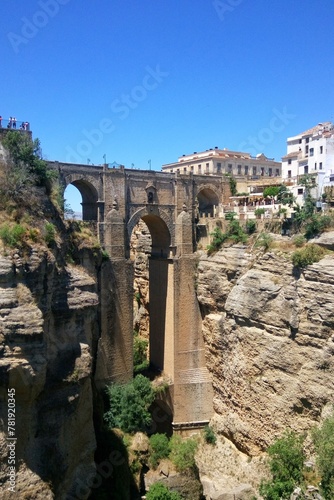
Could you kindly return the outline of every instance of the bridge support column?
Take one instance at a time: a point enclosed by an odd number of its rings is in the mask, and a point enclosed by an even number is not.
[[[103,388],[106,384],[114,381],[123,382],[131,380],[133,373],[133,264],[125,258],[124,243],[125,225],[117,210],[112,210],[107,217],[107,222],[100,225],[100,232],[103,236],[105,249],[108,253],[109,259],[102,263],[100,286],[101,308],[101,337],[99,341],[95,379],[98,387]]]
[[[211,378],[205,362],[205,356],[204,341],[201,326],[201,317],[195,289],[196,258],[192,252],[192,223],[190,215],[183,211],[177,219],[176,236],[179,256],[174,259],[174,374],[173,401],[173,425],[175,430],[206,426],[213,413],[213,392]]]

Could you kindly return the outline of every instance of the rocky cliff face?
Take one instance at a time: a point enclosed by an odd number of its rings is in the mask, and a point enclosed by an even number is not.
[[[274,251],[251,253],[245,246],[235,246],[223,249],[210,258],[202,254],[198,268],[198,296],[203,314],[203,332],[205,337],[207,365],[213,377],[215,417],[212,422],[219,434],[228,438],[242,454],[257,458],[286,428],[300,432],[307,431],[332,409],[334,397],[334,256],[329,252],[319,263],[308,266],[302,273],[293,268],[291,260],[284,250],[285,240],[277,237]],[[202,457],[200,464],[202,475],[212,477],[212,462]],[[316,242],[333,250],[334,233],[328,233]],[[237,460],[235,469],[241,477],[231,482],[235,485],[247,480],[247,474],[242,474],[241,460]],[[256,483],[256,474],[248,474],[248,482]],[[224,469],[223,464],[217,468]]]
[[[92,363],[98,333],[97,312],[98,298],[96,277],[89,274],[83,267],[66,264],[59,249],[51,251],[40,245],[30,249],[29,255],[14,251],[8,254],[2,250],[0,260],[0,344],[1,354],[0,365],[2,401],[1,414],[0,454],[2,465],[0,479],[3,498],[14,498],[10,491],[9,472],[7,465],[7,390],[15,388],[16,418],[15,435],[17,439],[15,452],[16,466],[16,498],[77,498],[76,493],[82,479],[94,471],[95,436],[93,426],[93,406],[91,381]],[[81,490],[81,499],[86,496]]]

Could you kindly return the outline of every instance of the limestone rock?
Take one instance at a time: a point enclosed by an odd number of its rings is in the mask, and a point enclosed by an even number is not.
[[[16,418],[15,437],[17,437],[16,454],[17,463],[16,488],[17,498],[65,499],[72,494],[74,499],[82,480],[94,472],[95,435],[93,425],[93,402],[91,380],[94,340],[97,336],[97,281],[80,266],[65,266],[61,254],[52,255],[46,248],[33,248],[29,256],[23,255],[16,251],[10,256],[0,258],[0,360],[1,396],[0,419],[6,423],[6,399],[7,389],[15,388]],[[7,444],[3,430],[0,434],[0,455],[5,465],[7,461]],[[0,476],[3,491],[8,491],[9,481],[8,468],[3,466]],[[86,498],[91,488],[85,487],[85,493],[79,498]]]
[[[269,252],[250,257],[247,249],[239,246],[223,249],[212,257],[203,256],[199,262],[197,279],[198,295],[203,315],[203,333],[205,341],[207,366],[213,377],[215,420],[217,431],[232,441],[239,451],[256,458],[287,428],[300,432],[306,431],[318,423],[322,416],[333,403],[334,395],[334,255],[328,254],[319,262],[309,266],[297,275],[294,270],[290,259],[281,252]],[[211,479],[211,473],[202,463],[203,474]],[[243,477],[240,482],[249,484],[249,478]],[[331,236],[326,233],[327,245]]]

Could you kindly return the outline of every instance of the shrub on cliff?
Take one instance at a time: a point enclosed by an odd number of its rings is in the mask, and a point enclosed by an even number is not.
[[[255,247],[261,247],[266,251],[270,248],[273,242],[273,238],[269,233],[263,232],[259,235],[259,236],[255,244]]]
[[[303,467],[305,458],[303,450],[303,445],[304,437],[288,430],[285,434],[267,449],[270,459],[270,469],[272,476],[272,481],[263,481],[260,487],[260,494],[267,500],[285,500],[289,499],[291,494],[297,486],[301,484],[303,477]]]
[[[158,434],[153,434],[150,438],[150,455],[149,462],[153,469],[156,469],[160,460],[164,458],[168,458],[170,451],[169,441],[168,437],[164,434],[156,433]]]
[[[210,444],[215,445],[217,441],[216,435],[213,429],[208,424],[204,429],[204,438],[207,444]]]
[[[107,387],[106,391],[109,402],[109,409],[104,415],[104,420],[110,428],[119,428],[125,432],[132,433],[138,431],[143,431],[151,425],[151,416],[148,410],[154,399],[155,393],[148,378],[138,374],[132,381],[126,384],[114,384]]]
[[[226,229],[225,233],[217,226],[211,234],[212,238],[212,242],[207,248],[208,253],[209,255],[219,250],[224,242],[229,240],[234,243],[247,243],[247,235],[238,220],[231,219]]]
[[[182,500],[180,495],[176,492],[171,491],[165,486],[161,483],[157,482],[152,485],[146,495],[146,499],[149,500]]]
[[[292,254],[292,262],[295,267],[303,268],[316,262],[320,261],[324,255],[324,249],[319,246],[315,244],[309,244],[300,250],[296,251]]]
[[[11,247],[13,248],[22,246],[26,232],[26,229],[22,225],[18,224],[12,226],[5,224],[0,227],[0,236],[5,246]]]
[[[313,431],[313,439],[317,454],[317,459],[316,461],[318,469],[321,475],[321,489],[326,499],[330,500],[334,498],[334,416],[333,416],[326,419],[320,428]]]
[[[174,464],[176,468],[179,472],[184,472],[190,470],[194,470],[196,467],[195,458],[195,454],[198,444],[197,440],[193,438],[186,439],[182,439],[181,435],[173,435],[170,441],[170,445],[171,451],[169,457]]]
[[[134,334],[133,352],[134,374],[139,373],[148,368],[149,364],[149,360],[147,358],[148,345],[149,343],[147,339],[142,339],[136,331]]]

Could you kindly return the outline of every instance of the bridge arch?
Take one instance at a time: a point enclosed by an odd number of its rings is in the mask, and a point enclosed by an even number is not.
[[[215,186],[208,184],[204,186],[199,186],[197,193],[198,208],[200,215],[205,214],[206,216],[211,215],[209,216],[214,216],[214,206],[218,206],[220,202],[220,194]]]
[[[152,368],[165,373],[173,377],[173,363],[170,345],[172,344],[173,320],[170,301],[173,296],[173,263],[169,257],[172,238],[170,229],[171,221],[167,213],[153,206],[148,206],[137,210],[128,223],[129,240],[139,221],[144,222],[151,236],[151,252],[147,260],[148,284],[148,296],[147,292],[147,285],[144,284],[144,293],[149,304],[142,304],[148,312],[149,361]],[[144,296],[138,286],[142,282],[143,262],[144,258],[142,254],[140,258],[140,277],[134,288],[142,300]],[[147,316],[145,316],[145,331],[147,328]],[[138,298],[134,301],[134,307],[138,308],[135,303]]]
[[[98,207],[97,203],[98,199],[98,192],[96,188],[93,183],[86,179],[78,177],[68,176],[65,179],[66,188],[70,184],[76,187],[80,193],[82,198],[82,219],[88,221],[98,221]]]
[[[174,230],[171,217],[164,211],[159,209],[160,208],[152,206],[148,207],[145,207],[136,211],[129,220],[127,227],[129,241],[134,228],[140,220],[143,220],[147,226],[150,232],[152,240],[152,244],[151,257],[162,258],[168,258],[169,254],[170,246],[172,243]]]

